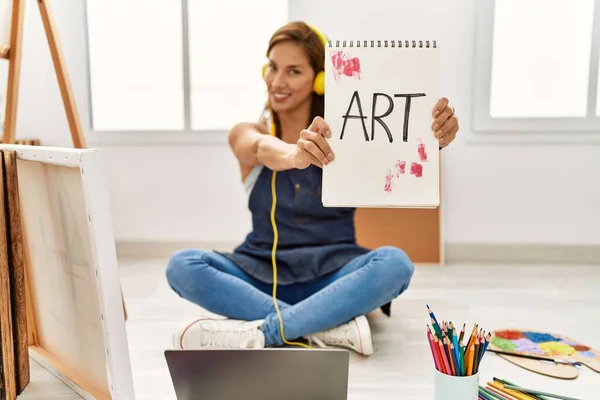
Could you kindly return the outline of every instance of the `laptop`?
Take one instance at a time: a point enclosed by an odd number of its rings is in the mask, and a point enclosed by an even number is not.
[[[178,400],[331,400],[347,400],[348,390],[349,351],[341,349],[320,349],[269,348],[265,349],[247,349],[165,350],[165,356],[175,391]]]

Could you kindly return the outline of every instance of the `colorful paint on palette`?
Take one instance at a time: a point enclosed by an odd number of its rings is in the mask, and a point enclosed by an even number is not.
[[[504,339],[500,337],[492,337],[491,342],[492,345],[504,351],[514,351],[517,349],[518,345],[514,342],[510,340]]]
[[[579,355],[600,360],[600,354],[591,351],[590,347],[569,338],[559,335],[532,331],[518,330],[499,330],[492,332],[492,337],[490,343],[490,348],[498,350],[508,352],[551,357],[576,357]]]
[[[495,335],[495,337],[503,339],[512,340],[514,340],[524,338],[524,336],[523,332],[519,331],[511,330],[506,330],[502,331],[498,331]]]
[[[546,333],[542,333],[525,331],[523,335],[535,343],[540,343],[551,342],[556,341],[557,342],[561,340],[561,339],[552,335]]]
[[[578,351],[575,348],[567,344],[556,341],[549,341],[547,342],[539,343],[539,347],[545,354],[554,355],[565,355],[569,356],[574,354]]]

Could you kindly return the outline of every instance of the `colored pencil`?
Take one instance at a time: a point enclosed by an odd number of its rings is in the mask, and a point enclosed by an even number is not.
[[[449,356],[450,358],[449,359],[452,363],[454,367],[452,374],[454,376],[460,376],[461,374],[460,366],[458,361],[456,358],[453,347],[452,343],[449,338],[448,340],[447,338],[447,343],[446,345],[448,349]]]
[[[449,376],[451,374],[451,370],[450,366],[449,361],[446,356],[446,353],[441,340],[439,340],[438,343],[442,357],[446,372]]]
[[[486,339],[482,355],[481,356],[482,358],[483,356],[487,350],[487,348],[490,342],[492,334],[493,333],[489,332],[486,338]]]
[[[427,307],[429,314],[430,315],[433,328],[440,339],[442,338],[442,335],[440,327],[436,317],[435,316],[435,315],[429,306],[428,304]]]
[[[473,364],[473,373],[476,373],[477,370],[478,358],[480,343],[480,341],[479,336],[477,336],[474,341],[474,345]]]
[[[508,389],[502,384],[498,382],[489,382],[488,385],[493,387],[497,389],[497,390],[501,392],[509,395],[519,400],[536,400],[536,399],[528,395],[519,392],[514,390]]]
[[[469,369],[469,349],[465,346],[463,346],[464,355],[463,355],[465,367],[465,376],[470,376]]]
[[[523,392],[524,393],[534,391],[531,389],[525,389],[511,382],[495,377],[493,377],[493,381],[501,384],[508,388],[511,387],[510,389]],[[555,394],[550,393],[540,394],[533,393],[529,393],[533,398],[538,398],[542,400],[548,400],[540,396],[548,397],[565,400],[581,400],[581,399]]]
[[[448,357],[452,372],[452,375],[456,376],[458,375],[457,370],[456,362],[453,356],[453,351],[451,351],[450,344],[448,337],[444,337],[444,346]]]
[[[469,352],[468,358],[469,356],[468,365],[468,376],[474,375],[473,374],[473,370],[474,352],[474,345],[471,345],[471,349],[470,347]]]
[[[462,375],[462,361],[460,355],[457,337],[455,331],[453,331],[452,342],[453,347],[454,351],[454,356],[457,362],[458,369],[459,373],[456,375]]]
[[[465,332],[466,327],[466,323],[463,323],[463,326],[461,331],[460,334],[458,341],[462,344],[463,339]]]
[[[432,310],[429,306],[430,305],[426,305],[427,309],[429,313],[429,314],[435,323],[438,324],[438,322]]]
[[[461,376],[460,365],[460,364],[455,352],[454,345],[451,343],[449,343],[450,352],[452,356],[453,361],[455,366],[455,376]]]
[[[437,356],[434,350],[430,334],[429,327],[427,327],[427,331],[426,334],[432,355],[432,357],[436,368],[439,372],[439,364],[437,358]]]
[[[435,334],[438,339],[441,339],[443,335],[442,334],[441,328],[439,326],[432,317],[431,319],[432,329],[434,330]]]
[[[477,327],[477,324],[475,324],[472,330],[471,334],[467,343],[465,346],[468,349],[470,349],[470,347],[475,335]]]
[[[482,389],[488,398],[492,400],[514,400],[513,398],[509,398],[499,394],[487,388],[482,388]]]
[[[495,382],[499,383],[503,385],[511,385],[516,386],[516,385],[508,381],[502,379],[496,378],[498,377],[493,377],[492,379],[494,383]],[[540,398],[540,397],[536,395],[532,395],[532,397],[537,399],[540,400],[548,400],[546,399]]]
[[[439,372],[449,375],[458,376],[469,376],[477,374],[484,354],[492,334],[487,333],[475,322],[472,328],[469,337],[465,341],[466,323],[463,323],[460,333],[451,320],[441,319],[438,320],[431,307],[426,305],[431,324],[427,324],[426,335],[431,352],[434,365]]]
[[[481,359],[481,357],[484,345],[484,337],[482,336],[477,339],[478,343],[476,344],[476,348],[474,360],[474,373],[477,373]]]
[[[439,350],[435,347],[434,342],[434,335],[429,332],[428,331],[428,336],[433,358],[434,358],[434,362],[437,370],[441,372],[445,372],[441,364],[441,355],[439,354]]]
[[[466,376],[467,369],[466,366],[465,352],[465,348],[464,346],[460,346],[461,362],[461,368],[462,376]]]
[[[497,389],[503,393],[511,393],[506,396],[511,396],[519,400],[520,400],[524,397],[529,400],[531,399],[538,400],[547,400],[543,399],[536,395],[529,395],[523,392],[517,390],[511,389],[504,387],[511,382],[504,381],[495,377],[493,379],[493,384]]]
[[[437,360],[438,366],[438,370],[443,373],[446,373],[444,363],[443,365],[443,360],[439,351],[439,347],[437,341],[437,337],[433,334],[431,334],[431,341],[436,360]]]
[[[442,371],[447,374],[451,374],[449,370],[447,370],[443,355],[444,351],[443,350],[440,346],[440,340],[436,337],[434,343],[436,349],[439,361],[442,368]]]
[[[510,395],[497,389],[496,387],[492,387],[488,386],[487,390],[492,393],[498,398],[505,400],[520,400]]]
[[[488,389],[481,386],[479,388],[479,393],[484,395],[484,398],[491,400],[505,400],[506,398],[502,396],[502,397],[493,392]]]
[[[535,395],[549,397],[562,400],[582,400],[580,399],[574,398],[561,395],[544,392],[536,390],[523,388],[518,386],[508,385],[504,385],[505,388],[518,391],[521,392],[531,395]]]
[[[479,370],[479,368],[487,348],[491,339],[491,332],[490,332],[485,336],[487,337],[482,338],[482,344],[480,347],[480,352],[478,360],[478,365],[477,370]]]

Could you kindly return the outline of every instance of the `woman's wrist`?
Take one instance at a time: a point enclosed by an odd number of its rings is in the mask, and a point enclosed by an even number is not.
[[[296,146],[294,146],[289,149],[285,155],[285,159],[284,163],[286,166],[285,170],[286,169],[295,169],[296,167],[294,160],[294,158],[296,151]]]
[[[275,137],[266,135],[260,139],[258,144],[257,161],[261,164],[266,166],[274,170],[286,170],[295,168],[294,165],[294,154],[296,146],[291,144],[286,143]]]

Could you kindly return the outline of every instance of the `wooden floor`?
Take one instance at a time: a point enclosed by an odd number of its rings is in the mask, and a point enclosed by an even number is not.
[[[391,319],[378,312],[370,316],[374,338],[375,354],[368,358],[353,355],[351,359],[349,391],[349,400],[406,399],[433,399],[433,378],[432,363],[424,332],[428,319],[425,303],[433,307],[439,319],[450,319],[457,323],[477,321],[485,330],[511,327],[532,329],[564,334],[600,350],[600,266],[523,266],[458,265],[443,267],[418,267],[409,290],[394,302]],[[201,310],[174,295],[164,280],[164,260],[121,260],[122,279],[129,315],[127,326],[136,394],[136,399],[175,399],[163,354],[163,350],[170,347],[172,332],[183,322],[202,314]],[[600,375],[583,367],[577,380],[566,381],[549,378],[523,370],[488,352],[481,367],[481,384],[496,376],[520,385],[558,393],[582,399],[597,399],[600,392]],[[32,370],[32,381],[19,399],[65,400],[79,398],[72,391],[34,363]]]

